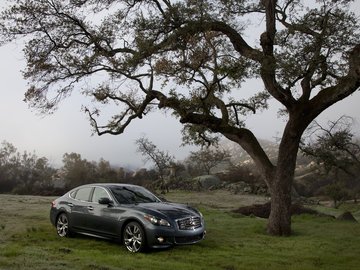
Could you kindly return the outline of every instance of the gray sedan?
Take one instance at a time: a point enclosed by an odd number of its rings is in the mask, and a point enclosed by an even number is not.
[[[61,197],[53,201],[50,213],[51,223],[56,227],[57,233],[60,237],[66,237],[78,233],[99,237],[120,239],[130,252],[137,252],[142,251],[148,247],[153,248],[163,248],[179,244],[193,244],[202,240],[205,235],[205,226],[202,214],[197,210],[187,205],[165,202],[161,200],[145,188],[139,186],[122,184],[91,184],[78,187],[68,192]]]

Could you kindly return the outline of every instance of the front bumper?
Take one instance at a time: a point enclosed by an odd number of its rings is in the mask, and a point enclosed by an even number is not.
[[[194,244],[204,239],[206,232],[205,227],[201,227],[193,230],[180,230],[176,229],[157,226],[153,226],[152,228],[147,228],[146,233],[148,246],[152,248],[163,248],[175,245],[183,245]]]

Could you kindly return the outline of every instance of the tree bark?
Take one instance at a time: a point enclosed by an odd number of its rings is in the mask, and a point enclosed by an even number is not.
[[[270,235],[283,236],[289,236],[291,233],[291,215],[290,211],[291,201],[291,195],[289,191],[289,184],[283,179],[276,179],[281,180],[282,183],[277,184],[275,188],[270,191],[271,195],[271,210],[267,226],[267,231]]]
[[[304,122],[308,122],[305,120],[294,121],[291,116],[290,119],[285,129],[279,148],[277,165],[272,179],[268,179],[271,198],[271,211],[267,226],[267,232],[272,235],[283,236],[289,236],[291,233],[291,215],[290,211],[291,203],[291,193],[296,165],[297,155],[301,138],[304,128]],[[297,116],[296,119],[300,119]]]

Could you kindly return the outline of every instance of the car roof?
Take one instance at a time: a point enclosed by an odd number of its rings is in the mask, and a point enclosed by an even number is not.
[[[142,187],[140,186],[131,184],[117,183],[94,183],[90,184],[87,184],[83,185],[73,188],[73,190],[76,189],[86,187],[109,187],[107,188],[114,187]]]

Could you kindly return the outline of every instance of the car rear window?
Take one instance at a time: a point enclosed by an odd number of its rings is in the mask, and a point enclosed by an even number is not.
[[[92,187],[86,187],[78,189],[76,195],[75,194],[75,199],[83,201],[89,201],[90,195],[90,194]]]

